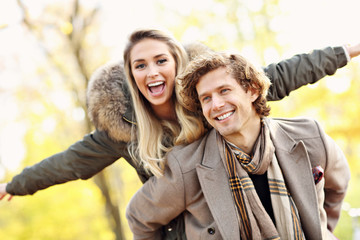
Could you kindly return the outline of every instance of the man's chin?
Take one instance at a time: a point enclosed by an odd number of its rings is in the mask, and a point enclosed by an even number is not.
[[[232,134],[232,131],[230,129],[220,128],[218,129],[217,129],[220,134],[221,135],[225,138],[226,138]]]

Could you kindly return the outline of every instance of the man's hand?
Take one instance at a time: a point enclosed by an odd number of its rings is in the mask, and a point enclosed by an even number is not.
[[[7,183],[4,183],[0,184],[0,200],[2,200],[8,193],[7,194],[6,189]],[[13,196],[11,194],[8,199],[9,202],[11,200]]]

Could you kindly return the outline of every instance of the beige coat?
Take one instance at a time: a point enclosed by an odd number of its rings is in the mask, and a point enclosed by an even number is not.
[[[129,204],[127,211],[128,222],[134,234],[134,239],[161,239],[159,229],[161,225],[165,225],[172,219],[184,211],[185,219],[185,228],[188,239],[240,239],[240,235],[235,207],[229,186],[227,174],[216,143],[216,131],[212,130],[203,138],[187,146],[176,147],[168,156],[168,165],[164,177],[158,178],[153,177],[136,193]],[[315,240],[330,238],[331,234],[327,228],[333,230],[339,218],[342,201],[345,195],[350,175],[348,164],[342,152],[332,139],[324,133],[316,121],[304,118],[299,119],[267,119],[266,123],[270,129],[271,137],[276,149],[276,154],[288,188],[298,209],[306,239]],[[320,164],[324,168],[325,177],[315,186],[311,168]]]

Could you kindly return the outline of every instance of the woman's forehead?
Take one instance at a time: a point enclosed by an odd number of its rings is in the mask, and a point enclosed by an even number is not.
[[[130,52],[130,58],[131,62],[135,61],[140,59],[145,60],[149,58],[153,58],[157,56],[164,55],[171,55],[168,44],[163,41],[154,39],[144,39],[134,45],[134,46]]]

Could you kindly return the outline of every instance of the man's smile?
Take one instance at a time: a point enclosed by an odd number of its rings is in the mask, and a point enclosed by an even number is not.
[[[228,112],[222,115],[216,117],[214,118],[218,120],[221,121],[231,116],[236,111],[230,111],[232,112]]]

